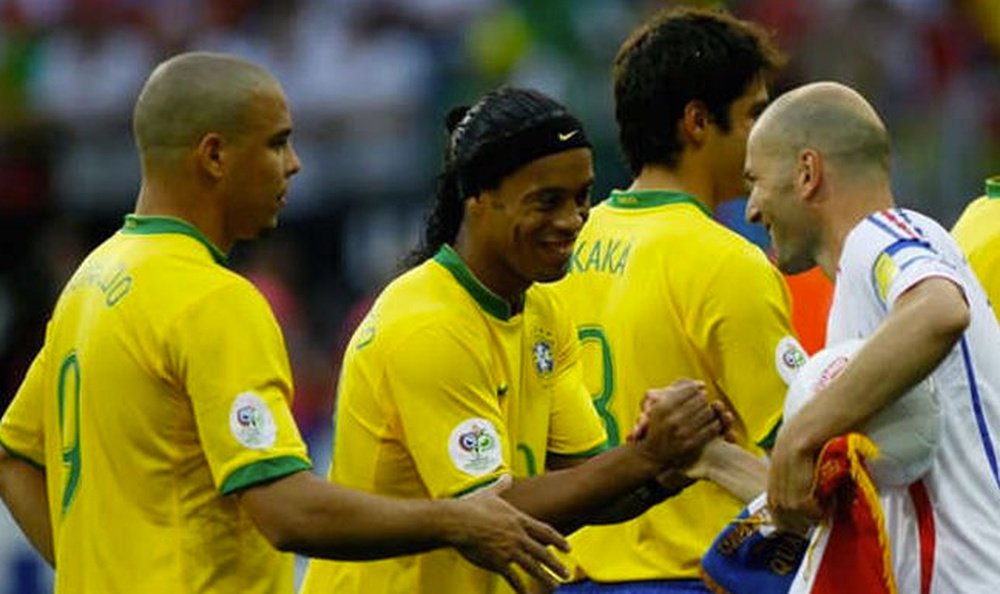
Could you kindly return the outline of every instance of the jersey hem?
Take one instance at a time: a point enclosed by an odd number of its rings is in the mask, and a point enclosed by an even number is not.
[[[572,458],[589,458],[610,450],[612,447],[610,443],[606,440],[602,443],[589,449],[583,451],[566,453],[549,450],[550,453],[555,455]]]
[[[252,463],[234,470],[225,480],[219,490],[222,495],[226,495],[297,472],[311,469],[311,464],[296,456],[282,456]]]
[[[39,470],[45,471],[45,465],[38,462],[29,456],[16,449],[10,447],[7,442],[0,438],[0,446],[13,458],[18,459],[27,463]]]
[[[504,474],[493,476],[483,480],[475,482],[474,484],[461,490],[450,496],[450,498],[455,499],[461,498],[472,494],[484,488],[486,488],[494,484],[504,476]]]

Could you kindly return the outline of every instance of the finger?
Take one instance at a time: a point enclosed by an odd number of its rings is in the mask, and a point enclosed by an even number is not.
[[[525,548],[530,555],[534,557],[536,561],[541,563],[547,567],[554,573],[565,579],[569,577],[569,571],[562,563],[549,549],[535,541],[530,540],[525,543]],[[568,553],[568,549],[561,549]]]
[[[545,523],[537,520],[526,515],[523,524],[526,531],[534,540],[543,545],[550,545],[555,547],[564,552],[568,552],[570,548],[569,544],[565,537],[552,527]]]
[[[717,430],[718,426],[717,420],[714,413],[711,408],[705,406],[703,407],[683,407],[669,411],[664,421],[669,424],[674,426],[678,434],[693,434],[702,429],[710,426]]]
[[[504,578],[514,591],[520,594],[530,594],[514,570],[512,565],[508,565],[503,568],[498,570],[498,571]]]
[[[557,580],[536,561],[537,557],[535,550],[530,554],[520,551],[514,552],[514,562],[537,581],[546,586],[548,590],[553,590],[558,584]],[[546,552],[550,558],[551,553]],[[553,559],[557,565],[558,562]],[[540,547],[544,552],[544,548]]]
[[[691,387],[696,388],[704,388],[705,386],[704,381],[687,378],[679,378],[673,382],[669,387],[682,388],[686,388]]]

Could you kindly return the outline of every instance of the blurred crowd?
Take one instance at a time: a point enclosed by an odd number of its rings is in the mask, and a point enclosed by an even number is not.
[[[4,409],[41,341],[45,320],[59,290],[84,253],[121,224],[137,193],[138,163],[129,133],[131,106],[152,66],[168,55],[190,49],[225,51],[251,58],[273,70],[286,88],[295,120],[294,142],[305,167],[294,181],[281,227],[270,240],[236,248],[232,262],[267,295],[287,336],[297,385],[296,414],[307,436],[328,426],[340,350],[353,324],[364,312],[371,294],[395,272],[401,257],[417,240],[439,162],[443,138],[441,120],[450,105],[471,101],[481,92],[502,83],[536,87],[566,102],[583,119],[596,146],[598,184],[594,199],[626,181],[627,173],[616,149],[610,90],[610,65],[618,45],[637,22],[669,2],[641,0],[0,0],[0,220],[4,249],[0,250],[0,410]],[[733,0],[723,5],[772,29],[792,60],[774,90],[813,80],[834,79],[849,83],[871,98],[890,126],[895,142],[895,186],[901,203],[929,212],[949,225],[1000,164],[1000,0]]]

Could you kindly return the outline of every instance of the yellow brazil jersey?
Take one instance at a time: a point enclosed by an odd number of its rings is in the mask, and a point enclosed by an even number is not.
[[[952,233],[956,241],[964,252],[990,300],[995,315],[1000,319],[1000,176],[993,176],[986,181],[986,194],[969,204],[953,228]]]
[[[460,496],[497,480],[503,473],[525,478],[544,471],[547,453],[588,456],[603,450],[607,438],[583,385],[573,325],[549,290],[535,286],[526,291],[523,312],[512,315],[506,302],[479,283],[451,247],[444,246],[435,257],[398,278],[385,289],[355,333],[347,348],[339,387],[331,481],[379,494],[411,498],[440,498]],[[499,593],[511,591],[501,577],[473,566],[452,549],[382,561],[358,563],[312,560],[301,594],[356,593],[402,594]]]
[[[741,444],[755,453],[774,436],[789,378],[806,357],[792,334],[789,318],[790,303],[784,281],[759,248],[712,220],[707,209],[693,197],[673,191],[613,192],[608,201],[594,208],[578,240],[568,276],[554,285],[577,321],[586,381],[613,445],[625,438],[636,420],[646,389],[668,385],[680,376],[705,380],[710,398],[726,401],[738,417],[737,431]],[[570,538],[578,571],[593,580],[610,582],[655,579],[690,579],[698,577],[699,559],[717,534],[742,509],[742,503],[712,483],[700,482],[628,523],[583,528]]]
[[[47,327],[45,341],[0,426],[3,448],[45,469],[56,560],[56,592],[91,594],[285,593],[293,591],[293,558],[275,551],[259,533],[232,494],[242,488],[311,467],[289,409],[293,387],[282,335],[265,300],[246,280],[220,265],[224,256],[193,227],[177,218],[128,216],[122,229],[89,254],[64,288]]]

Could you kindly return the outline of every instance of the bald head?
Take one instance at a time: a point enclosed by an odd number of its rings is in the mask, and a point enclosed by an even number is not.
[[[802,86],[779,97],[763,112],[752,130],[749,142],[759,149],[794,155],[806,147],[820,152],[831,166],[841,165],[855,175],[867,172],[887,175],[889,167],[889,140],[885,126],[874,109],[859,93],[841,83],[821,82]]]
[[[244,126],[247,107],[251,99],[258,94],[280,90],[280,85],[267,70],[253,63],[234,56],[213,53],[193,52],[178,55],[160,64],[152,73],[141,90],[133,115],[133,131],[143,162],[181,150],[194,148],[206,133],[239,134]]]

